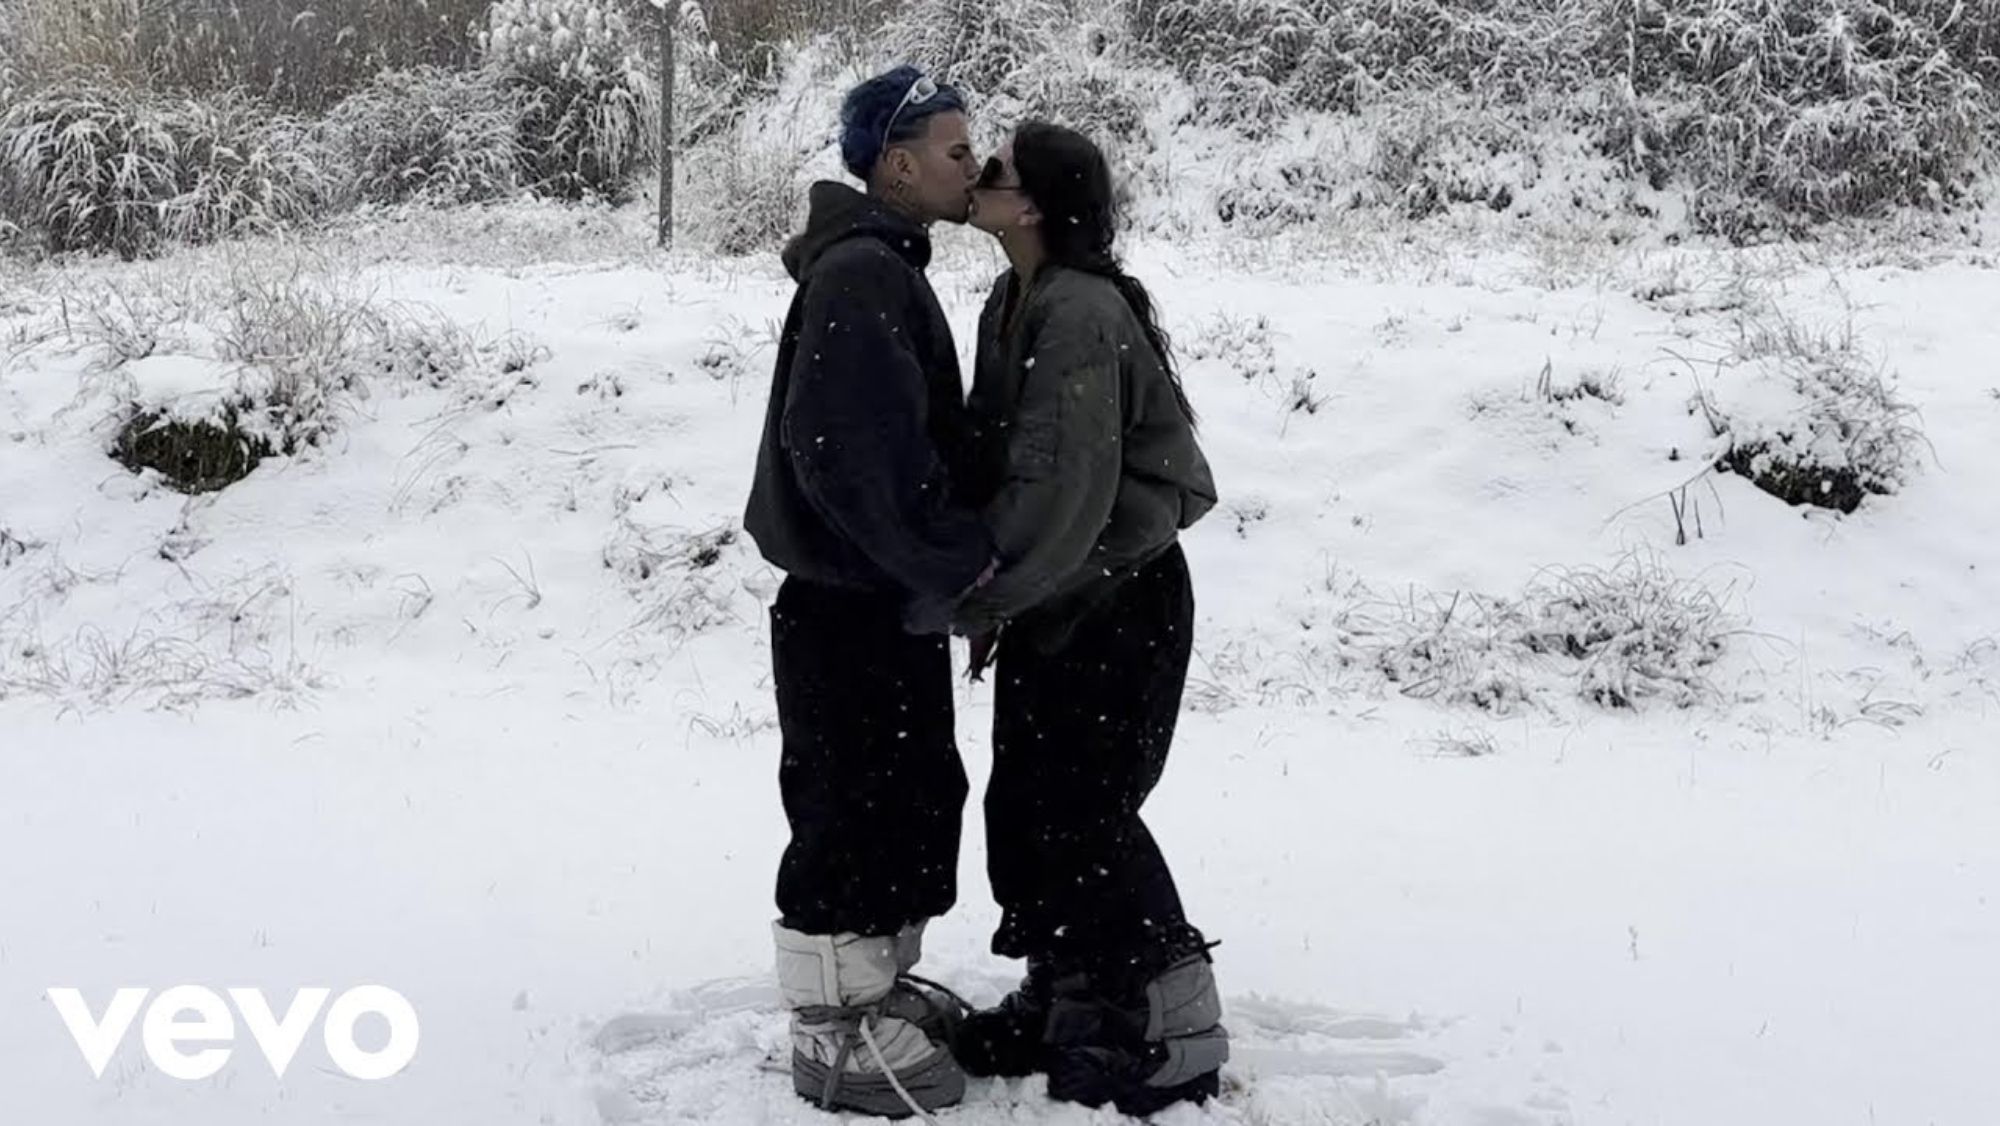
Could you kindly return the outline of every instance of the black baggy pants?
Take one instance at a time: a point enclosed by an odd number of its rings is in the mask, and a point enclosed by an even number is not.
[[[1127,580],[1079,623],[1067,641],[1053,653],[1041,652],[1027,636],[1004,637],[998,651],[993,770],[985,800],[990,880],[1004,917],[992,945],[1000,956],[1047,959],[1057,966],[1088,971],[1154,970],[1202,945],[1202,935],[1188,923],[1168,866],[1139,811],[1161,776],[1175,729],[1191,655],[1194,601],[1186,559],[1177,545]]]
[[[771,612],[774,683],[783,742],[779,784],[792,835],[779,869],[776,900],[784,925],[806,933],[888,935],[909,923],[943,914],[953,905],[967,780],[955,740],[952,672],[948,638],[906,634],[895,598],[841,590],[787,579]]]

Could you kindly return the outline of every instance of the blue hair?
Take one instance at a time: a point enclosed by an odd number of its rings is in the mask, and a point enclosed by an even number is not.
[[[866,182],[887,146],[912,139],[923,133],[927,119],[939,113],[966,110],[966,100],[957,88],[939,82],[936,96],[903,107],[899,115],[896,109],[915,82],[924,76],[915,66],[903,65],[859,84],[846,94],[841,111],[841,156],[846,169],[857,179]],[[895,119],[893,131],[885,138],[884,129],[892,115]]]

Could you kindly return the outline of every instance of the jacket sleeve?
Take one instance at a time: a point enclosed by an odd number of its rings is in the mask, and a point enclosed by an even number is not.
[[[978,632],[1008,620],[1044,600],[1087,565],[1110,518],[1122,474],[1122,373],[1124,358],[1114,321],[1072,306],[1056,306],[1039,325],[1023,326],[1031,335],[1023,388],[1009,444],[1007,480],[985,513],[1002,558],[1000,574],[961,603],[955,626],[962,632]]]
[[[927,380],[904,320],[912,290],[902,266],[869,247],[841,248],[832,250],[807,281],[784,423],[785,446],[806,497],[818,513],[907,591],[918,596],[954,597],[975,582],[994,556],[992,540],[977,512],[954,503],[948,473],[929,436]]]

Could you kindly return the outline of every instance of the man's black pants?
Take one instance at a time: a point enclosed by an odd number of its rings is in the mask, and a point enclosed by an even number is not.
[[[785,926],[810,934],[891,935],[908,923],[941,915],[953,905],[967,780],[955,741],[952,671],[947,638],[906,634],[897,599],[786,580],[771,613],[774,681],[783,742],[779,784],[792,835],[779,869],[776,900]]]

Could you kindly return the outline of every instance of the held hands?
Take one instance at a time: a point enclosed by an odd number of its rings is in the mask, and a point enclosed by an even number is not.
[[[996,556],[990,560],[988,565],[964,594],[968,594],[983,587],[992,581],[997,574],[1000,566],[1000,559]]]
[[[982,682],[985,669],[991,664],[998,640],[999,630],[995,628],[972,636],[970,640],[971,659],[968,677],[971,682]],[[1001,561],[996,556],[966,593],[970,594],[991,582],[998,572]]]
[[[991,665],[996,651],[1000,633],[999,628],[975,635],[970,638],[970,663],[968,677],[971,682],[982,682],[985,669]]]

